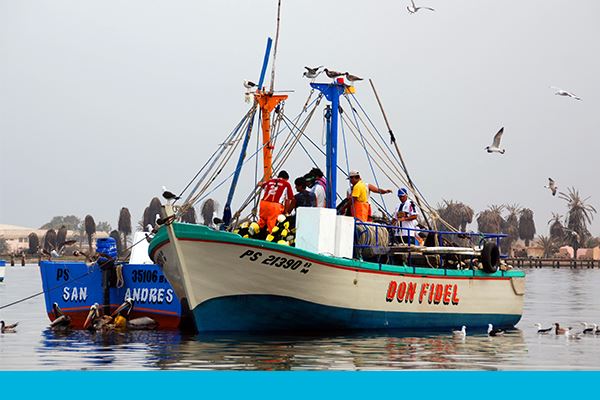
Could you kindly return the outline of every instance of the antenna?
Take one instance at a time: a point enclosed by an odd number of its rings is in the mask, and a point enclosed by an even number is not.
[[[273,56],[271,75],[270,93],[273,93],[274,89],[275,71],[276,58],[278,42],[279,35],[280,19],[281,0],[278,0],[277,20],[276,27],[276,33],[274,45]]]

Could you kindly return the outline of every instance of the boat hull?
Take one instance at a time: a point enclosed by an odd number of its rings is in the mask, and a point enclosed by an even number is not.
[[[524,290],[524,274],[519,271],[501,272],[489,275],[479,271],[442,270],[377,264],[325,256],[290,247],[240,237],[231,233],[215,231],[202,226],[174,223],[169,228],[177,239],[173,242],[167,233],[167,228],[162,228],[150,245],[150,257],[160,265],[179,296],[185,297],[193,313],[197,329],[201,331],[297,331],[371,329],[434,330],[466,326],[484,328],[489,322],[499,327],[512,327],[521,319]]]
[[[82,329],[91,307],[95,302],[104,306],[104,292],[102,288],[102,270],[96,265],[89,267],[84,262],[65,262],[43,261],[39,264],[44,292],[46,312],[52,322],[56,317],[53,312],[53,304],[56,302],[64,314],[71,318],[71,328],[76,329]],[[156,321],[158,329],[176,329],[180,326],[182,309],[181,304],[174,291],[157,265],[149,264],[124,264],[123,269],[123,283],[121,287],[110,287],[109,292],[109,302],[106,307],[111,313],[121,305],[126,298],[134,298],[134,307],[128,318],[149,317]]]

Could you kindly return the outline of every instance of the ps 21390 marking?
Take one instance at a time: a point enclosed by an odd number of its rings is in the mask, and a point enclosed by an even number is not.
[[[272,255],[269,255],[265,258],[263,258],[263,254],[261,252],[255,251],[249,249],[239,256],[239,258],[245,258],[251,261],[258,262],[265,265],[272,266],[285,269],[296,270],[300,268],[300,272],[304,274],[308,273],[310,267],[312,263],[299,260],[294,258],[290,258]]]

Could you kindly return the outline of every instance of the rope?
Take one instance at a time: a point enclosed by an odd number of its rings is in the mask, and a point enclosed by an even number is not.
[[[91,274],[95,270],[95,266],[101,267],[110,261],[108,259],[101,264],[97,263],[90,268],[88,270],[86,273],[72,280],[66,281],[52,287],[47,290],[43,290],[7,304],[0,306],[0,310],[7,308],[31,299],[46,293],[49,293],[66,285],[80,280]],[[128,247],[123,251],[124,253],[128,251],[147,238],[144,238]]]
[[[121,288],[124,286],[123,267],[122,265],[117,265],[116,267],[116,271],[117,279],[116,286],[117,288]]]

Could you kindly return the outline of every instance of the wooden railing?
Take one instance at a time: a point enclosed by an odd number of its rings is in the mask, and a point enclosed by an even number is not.
[[[600,268],[600,260],[594,260],[580,259],[576,260],[572,259],[556,258],[505,258],[506,263],[516,268],[560,268],[583,269],[587,269]]]

